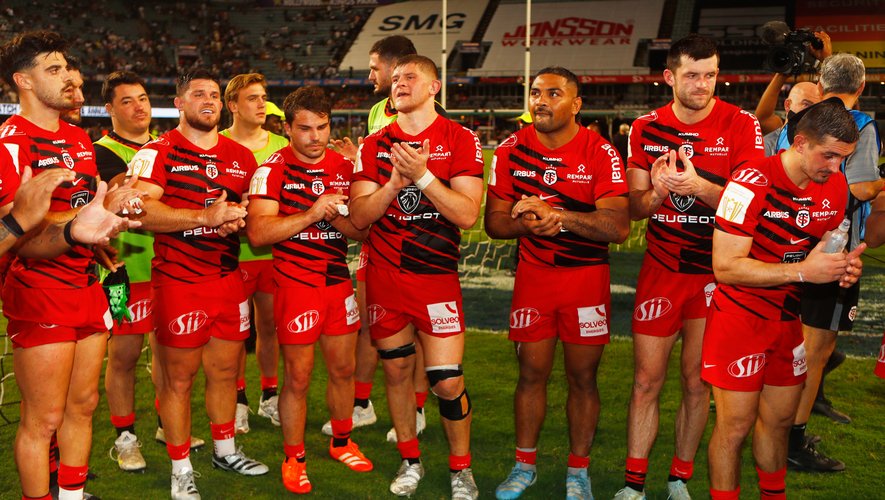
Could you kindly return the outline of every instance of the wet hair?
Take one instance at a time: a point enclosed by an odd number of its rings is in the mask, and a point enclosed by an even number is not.
[[[674,42],[669,49],[666,61],[666,66],[671,72],[675,72],[677,68],[681,65],[681,56],[685,55],[691,59],[697,61],[715,56],[719,58],[719,52],[716,42],[711,38],[706,36],[695,34],[691,34]]]
[[[323,89],[315,86],[306,86],[298,89],[289,94],[285,99],[282,107],[285,114],[286,123],[291,125],[298,111],[306,110],[321,116],[330,116],[332,109],[332,103]]]
[[[25,69],[30,69],[36,65],[36,57],[40,54],[59,52],[64,54],[67,48],[67,42],[56,32],[45,30],[23,32],[0,46],[0,76],[10,85],[15,87],[13,75]]]
[[[805,109],[796,127],[795,135],[802,135],[814,143],[819,144],[823,142],[827,136],[832,137],[844,143],[856,143],[859,139],[859,132],[855,122],[849,111],[845,109],[844,104],[839,98],[831,98],[809,107]]]
[[[398,35],[386,37],[375,42],[368,53],[373,54],[378,54],[379,58],[385,61],[394,63],[404,56],[417,54],[417,50],[411,40],[404,36]]]
[[[214,74],[206,68],[198,67],[179,76],[176,83],[176,95],[180,97],[187,91],[191,82],[195,80],[210,80],[218,84],[218,79],[215,74]]]
[[[145,82],[140,76],[133,72],[129,71],[117,71],[112,73],[107,77],[102,86],[101,95],[104,103],[111,104],[115,96],[115,90],[118,86],[126,84],[139,85],[146,90],[146,86]]]

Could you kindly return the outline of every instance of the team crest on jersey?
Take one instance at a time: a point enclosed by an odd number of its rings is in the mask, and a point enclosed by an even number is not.
[[[397,196],[397,200],[400,207],[403,212],[410,214],[414,213],[420,204],[421,196],[421,191],[413,184],[402,189]]]
[[[62,151],[62,158],[63,162],[69,169],[73,169],[75,165],[75,163],[73,157],[65,150],[66,151]]]
[[[551,168],[546,169],[543,175],[543,181],[548,185],[552,185],[557,182],[558,178],[557,173],[555,169],[551,167]]]
[[[72,208],[76,208],[84,206],[88,203],[89,199],[89,191],[79,191],[72,194],[70,202]]]
[[[689,159],[693,157],[694,153],[694,149],[692,144],[684,144],[679,147],[680,151],[684,153],[685,157]]]
[[[696,199],[696,195],[679,195],[671,192],[669,196],[672,203],[675,208],[681,212],[687,211],[693,204]]]
[[[321,179],[315,179],[312,181],[311,188],[312,192],[318,196],[323,194],[325,190],[325,187]]]
[[[211,179],[213,179],[217,178],[218,174],[218,170],[215,164],[207,163],[206,168],[206,172],[207,176]]]
[[[799,228],[803,228],[807,226],[810,222],[811,218],[809,210],[803,208],[798,211],[796,215],[796,223]]]

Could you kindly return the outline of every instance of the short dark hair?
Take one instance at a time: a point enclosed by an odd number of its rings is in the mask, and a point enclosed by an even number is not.
[[[197,67],[179,76],[176,83],[176,95],[181,96],[186,92],[190,84],[194,80],[209,80],[213,81],[220,86],[217,76],[206,68],[201,67]]]
[[[539,75],[551,74],[565,78],[567,81],[576,87],[576,94],[579,98],[581,95],[581,85],[578,77],[572,72],[564,67],[556,66],[550,66],[542,69],[537,73],[533,79],[533,82]]]
[[[64,54],[67,48],[67,42],[56,32],[45,30],[25,32],[17,35],[0,47],[0,76],[10,85],[15,87],[13,75],[17,72],[34,67],[36,63],[36,58],[39,54],[59,52]]]
[[[101,95],[104,103],[111,104],[115,96],[115,90],[118,86],[126,84],[141,85],[146,91],[146,86],[145,82],[140,76],[133,72],[129,71],[117,71],[112,73],[107,77],[102,86]]]
[[[432,75],[434,79],[439,79],[439,73],[435,62],[428,57],[416,54],[411,54],[398,59],[394,67],[395,68],[407,65],[408,64],[415,64]]]
[[[668,52],[666,63],[667,68],[674,73],[681,64],[681,56],[684,55],[696,61],[709,58],[714,56],[719,57],[719,52],[716,42],[711,37],[695,34],[691,34],[678,40],[672,44]]]
[[[67,63],[66,69],[69,71],[76,71],[81,72],[81,62],[79,58],[75,56],[68,53],[69,54],[65,54],[65,58]]]
[[[827,135],[845,143],[856,143],[860,137],[857,125],[849,111],[845,109],[843,101],[838,98],[830,98],[805,109],[796,127],[795,135],[802,135],[814,143],[821,144]]]
[[[306,86],[298,89],[290,93],[285,99],[283,103],[283,110],[285,114],[286,122],[291,125],[298,111],[306,110],[321,116],[330,116],[332,109],[332,102],[322,88],[314,86]]]
[[[417,50],[411,40],[405,36],[397,35],[392,35],[379,40],[374,43],[369,52],[371,54],[378,54],[379,58],[389,62],[395,63],[401,58],[410,55],[417,54]]]

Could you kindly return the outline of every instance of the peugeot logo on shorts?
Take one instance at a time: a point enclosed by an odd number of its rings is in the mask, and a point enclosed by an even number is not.
[[[369,325],[373,325],[382,319],[386,314],[386,310],[381,306],[377,304],[372,304],[367,307],[367,312],[369,321]]]
[[[525,307],[516,310],[511,313],[510,320],[510,328],[517,329],[526,328],[538,322],[540,318],[540,314],[537,309],[530,307]]]
[[[203,326],[205,325],[208,320],[208,316],[206,312],[202,310],[196,310],[184,314],[171,321],[168,326],[169,331],[174,335],[186,335],[193,334]]]
[[[421,196],[421,192],[415,185],[409,185],[402,189],[397,196],[398,203],[403,212],[411,214],[417,209],[420,203]]]
[[[645,301],[637,306],[634,311],[634,318],[638,321],[651,321],[659,318],[665,315],[672,310],[672,303],[665,297],[656,297]]]
[[[149,299],[141,299],[128,307],[131,317],[131,322],[134,323],[143,320],[152,314],[152,301]]]
[[[291,333],[303,333],[315,327],[319,321],[319,312],[316,310],[309,310],[297,316],[288,323],[287,328]]]
[[[762,370],[766,363],[766,355],[763,353],[757,353],[755,354],[747,355],[731,363],[728,368],[728,373],[733,376],[739,378],[743,378],[752,376]]]

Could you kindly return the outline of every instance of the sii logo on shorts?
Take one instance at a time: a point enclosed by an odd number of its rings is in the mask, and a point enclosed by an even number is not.
[[[590,337],[606,335],[608,332],[608,324],[605,304],[593,306],[577,308],[579,329],[579,333],[581,337]]]
[[[169,331],[174,335],[186,335],[193,334],[203,326],[205,325],[208,320],[208,316],[206,312],[202,310],[196,310],[184,314],[171,321],[168,326]]]
[[[386,316],[386,310],[381,306],[377,304],[372,304],[367,307],[368,322],[370,326],[375,324],[379,321]]]
[[[417,209],[420,204],[421,197],[422,195],[420,190],[414,185],[404,187],[398,194],[397,199],[398,203],[402,211],[411,215]]]
[[[662,317],[672,310],[672,303],[665,297],[656,297],[645,301],[637,306],[634,311],[634,318],[638,321],[651,321]]]
[[[510,320],[510,328],[515,329],[526,328],[538,322],[540,318],[540,313],[536,308],[526,307],[515,310],[511,313]]]
[[[309,310],[297,316],[288,323],[287,328],[291,333],[303,333],[315,327],[319,321],[319,312],[316,310]]]
[[[152,314],[152,301],[146,298],[138,301],[127,307],[131,316],[131,322],[134,323],[143,320]]]
[[[741,378],[749,377],[761,371],[766,363],[766,355],[763,353],[757,353],[755,354],[747,355],[731,363],[728,368],[728,373],[734,377]]]
[[[458,310],[456,301],[428,304],[427,309],[432,329],[432,333],[442,333],[457,332],[461,330],[460,316]]]

